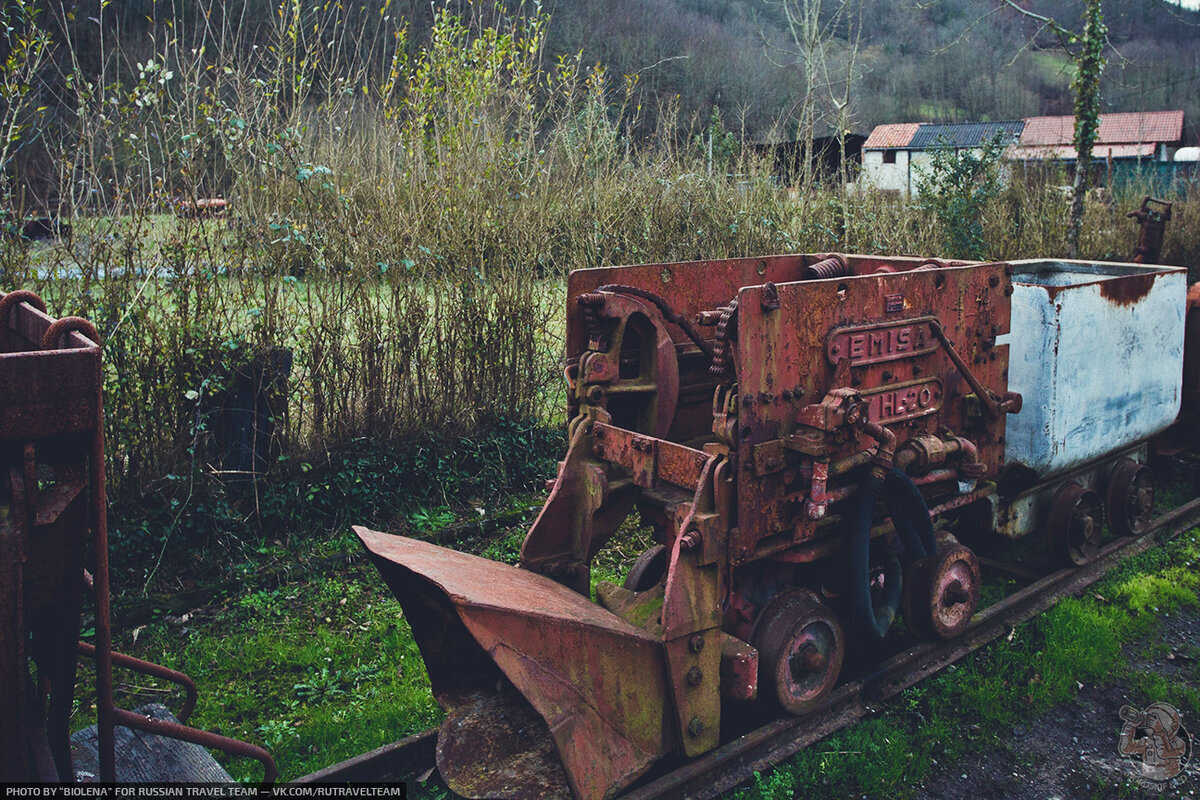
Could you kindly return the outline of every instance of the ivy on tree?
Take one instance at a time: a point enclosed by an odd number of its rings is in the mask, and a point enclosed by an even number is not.
[[[1074,113],[1075,119],[1073,143],[1076,148],[1077,156],[1067,237],[1068,256],[1076,259],[1079,255],[1079,241],[1093,149],[1098,134],[1100,110],[1100,80],[1106,61],[1104,50],[1107,44],[1107,29],[1104,23],[1100,0],[1085,0],[1082,17],[1083,25],[1082,32],[1077,34],[1050,17],[1040,15],[1021,7],[1013,0],[1004,0],[1005,4],[1022,14],[1042,22],[1042,30],[1050,30],[1058,37],[1061,47],[1074,60],[1076,71],[1071,86],[1074,96]]]

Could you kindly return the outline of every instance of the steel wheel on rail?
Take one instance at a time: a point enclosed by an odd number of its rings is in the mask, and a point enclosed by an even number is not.
[[[845,640],[841,625],[834,613],[820,601],[816,594],[806,589],[790,589],[774,597],[761,612],[751,639],[759,654],[759,696],[768,702],[774,701],[789,713],[799,715],[812,711],[827,697],[836,684],[844,658]]]
[[[949,640],[961,634],[968,626],[977,608],[980,594],[981,575],[977,557],[970,549],[956,542],[949,542],[937,555],[916,561],[910,567],[905,577],[903,600],[903,612],[910,630],[920,638]]]
[[[1099,548],[1103,521],[1103,505],[1099,494],[1072,482],[1068,482],[1060,486],[1055,495],[1046,523],[1046,534],[1051,553],[1055,559],[1065,564],[1081,566],[1090,562]]]
[[[1124,457],[1114,468],[1108,481],[1106,509],[1110,527],[1115,534],[1122,536],[1140,535],[1148,526],[1152,517],[1155,494],[1154,475],[1149,466]]]

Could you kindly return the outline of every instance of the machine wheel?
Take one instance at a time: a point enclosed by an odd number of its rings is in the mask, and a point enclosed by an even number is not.
[[[910,630],[920,638],[948,640],[961,634],[969,624],[978,606],[981,578],[977,557],[970,549],[956,542],[951,538],[937,555],[916,561],[909,568],[904,578],[903,611]]]
[[[1115,534],[1122,536],[1139,535],[1149,525],[1153,511],[1155,490],[1153,473],[1149,466],[1124,458],[1116,465],[1110,476],[1107,489],[1106,511],[1110,527]]]
[[[1091,561],[1099,547],[1103,521],[1103,505],[1098,494],[1073,482],[1062,484],[1056,493],[1047,520],[1047,540],[1053,557],[1065,564],[1081,566]]]
[[[647,590],[658,584],[667,570],[667,552],[664,545],[654,545],[640,554],[634,562],[623,583],[623,587],[628,590],[638,592]]]
[[[833,689],[839,676],[844,657],[845,643],[842,627],[835,614],[820,602],[816,594],[806,589],[790,589],[779,594],[769,602],[760,615],[751,639],[759,654],[759,696],[769,701],[773,699],[788,713],[799,715],[814,710]]]

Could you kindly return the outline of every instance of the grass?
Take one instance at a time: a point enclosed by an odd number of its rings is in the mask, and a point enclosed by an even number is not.
[[[423,663],[400,608],[367,562],[354,559],[360,547],[347,531],[319,543],[264,544],[234,568],[236,586],[187,611],[163,603],[152,606],[136,624],[127,624],[118,601],[116,649],[192,674],[201,692],[194,725],[268,746],[286,781],[436,724],[443,714],[432,696]],[[1161,615],[1197,605],[1200,531],[1192,530],[1173,542],[1130,560],[1079,598],[1069,598],[999,641],[891,700],[882,713],[822,741],[732,794],[737,798],[878,796],[905,797],[939,764],[950,764],[969,753],[1004,742],[1013,726],[1072,697],[1081,685],[1127,680],[1138,702],[1168,701],[1188,714],[1200,714],[1199,665],[1178,680],[1126,669],[1123,649],[1151,635]],[[510,504],[525,520],[486,537],[461,535],[478,516],[474,507],[431,506],[410,514],[411,534],[435,540],[460,531],[457,547],[515,564],[524,533],[540,503],[540,495],[519,495]],[[632,516],[598,557],[592,580],[619,582],[632,559],[653,541]],[[164,684],[117,670],[117,703],[128,708],[155,699],[175,708],[182,696]],[[82,671],[73,728],[92,721],[91,674]],[[238,779],[254,780],[260,772],[251,761],[225,761]],[[1152,639],[1143,652],[1154,655]]]
[[[952,764],[973,751],[1004,745],[1013,727],[1073,697],[1082,684],[1107,685],[1118,680],[1130,683],[1136,703],[1169,702],[1186,713],[1200,714],[1200,697],[1193,682],[1200,677],[1200,668],[1193,669],[1191,683],[1127,668],[1124,649],[1153,634],[1160,615],[1200,605],[1200,529],[1193,529],[1170,543],[1129,560],[1079,598],[1066,598],[1047,612],[1015,629],[1005,641],[998,641],[894,698],[880,715],[831,736],[730,795],[739,800],[782,797],[833,798],[857,796],[900,798],[912,795],[936,764]]]
[[[442,713],[431,694],[424,666],[399,605],[364,562],[336,574],[237,593],[183,615],[162,614],[116,638],[115,647],[196,677],[201,699],[189,724],[266,746],[274,754],[284,781],[395,740],[439,721]],[[163,693],[169,685],[117,670],[117,703],[128,708],[150,699],[178,701],[177,692]],[[232,774],[244,780],[262,776],[255,763],[239,760],[226,763]],[[89,721],[91,694],[80,692],[73,727]],[[80,687],[90,686],[91,674],[82,674]]]

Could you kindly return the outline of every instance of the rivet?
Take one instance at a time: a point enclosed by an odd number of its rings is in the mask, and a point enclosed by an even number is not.
[[[694,666],[689,669],[686,679],[689,686],[699,686],[703,680],[703,671],[698,667]]]
[[[689,651],[693,653],[700,653],[703,649],[705,645],[705,638],[701,635],[697,634],[690,637],[688,644]]]
[[[693,737],[699,737],[704,732],[705,728],[704,722],[699,718],[693,718],[688,725],[688,734]]]

